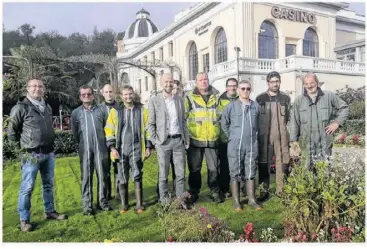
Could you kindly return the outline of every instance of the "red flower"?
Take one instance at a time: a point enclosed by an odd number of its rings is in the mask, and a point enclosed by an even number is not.
[[[173,237],[170,235],[168,239],[168,242],[173,242]]]

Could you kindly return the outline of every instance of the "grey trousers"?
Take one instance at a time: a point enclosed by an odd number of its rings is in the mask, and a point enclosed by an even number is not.
[[[182,137],[178,138],[168,138],[164,143],[160,145],[156,145],[159,167],[159,188],[160,200],[163,204],[168,201],[168,179],[170,164],[171,155],[173,155],[173,160],[175,173],[176,177],[175,181],[176,191],[176,196],[178,197],[182,196],[184,192],[185,176],[186,157],[185,152],[185,148]]]

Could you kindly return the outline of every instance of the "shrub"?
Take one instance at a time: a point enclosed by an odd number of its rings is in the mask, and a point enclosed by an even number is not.
[[[209,214],[206,208],[202,207],[198,208],[197,207],[187,210],[180,208],[180,204],[184,198],[188,196],[184,196],[177,199],[170,205],[162,208],[163,209],[157,212],[161,223],[164,229],[163,240],[166,241],[189,242],[234,242],[234,234],[223,221]]]
[[[315,163],[314,171],[307,170],[304,164],[294,168],[290,174],[284,187],[284,191],[282,194],[282,201],[285,207],[286,217],[284,221],[285,229],[285,236],[295,238],[295,241],[315,241],[320,231],[324,231],[324,236],[326,241],[332,241],[332,228],[338,227],[343,224],[348,224],[356,231],[357,226],[360,230],[355,234],[360,234],[365,223],[365,200],[364,157],[363,152],[356,151],[352,153],[348,150],[347,154],[342,154],[338,155],[328,162],[319,161]]]
[[[340,127],[339,132],[339,133],[343,133],[344,132],[348,134],[360,134],[365,135],[365,121],[364,119],[362,120],[349,120],[345,121],[344,125]]]
[[[71,131],[56,131],[56,133],[54,145],[55,154],[60,155],[65,155],[72,154],[76,152],[77,152],[77,144],[76,144]],[[3,154],[4,160],[16,159],[20,153],[20,151],[18,143],[16,143],[7,139],[7,134],[5,131],[3,134]]]
[[[349,116],[350,119],[357,119],[362,120],[360,119],[365,119],[365,102],[364,100],[362,101],[355,101],[349,104],[350,113]]]
[[[343,134],[336,135],[334,141],[336,144],[345,144],[346,139],[347,135],[346,133],[341,133]]]

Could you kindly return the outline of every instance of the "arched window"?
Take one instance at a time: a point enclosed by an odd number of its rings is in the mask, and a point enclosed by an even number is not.
[[[259,38],[258,42],[259,52],[258,56],[259,58],[270,59],[274,59],[278,58],[278,34],[274,24],[268,21],[264,21],[261,25],[259,34]]]
[[[193,42],[190,47],[189,54],[189,79],[191,80],[195,80],[195,78],[198,72],[198,55],[197,48],[195,42]]]
[[[303,55],[306,56],[318,57],[319,55],[319,48],[318,37],[316,33],[312,28],[308,28],[305,33],[303,41]]]
[[[220,28],[220,29],[216,35],[215,40],[215,46],[214,44],[215,52],[215,64],[227,61],[227,40],[225,32],[223,28]]]

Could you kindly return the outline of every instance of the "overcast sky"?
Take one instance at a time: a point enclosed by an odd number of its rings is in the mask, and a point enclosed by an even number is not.
[[[161,30],[173,22],[175,14],[188,7],[194,4],[193,2],[187,2],[135,3],[125,2],[117,3],[66,3],[3,3],[3,23],[6,30],[15,29],[25,23],[33,24],[36,28],[35,33],[45,32],[53,30],[57,30],[61,35],[70,35],[71,33],[78,32],[89,35],[93,33],[93,29],[96,25],[99,31],[109,28],[117,32],[125,31],[128,26],[135,20],[136,14],[142,7],[151,14],[151,20],[155,23],[159,30]],[[360,14],[365,15],[365,2],[358,3],[350,3],[350,8]]]

